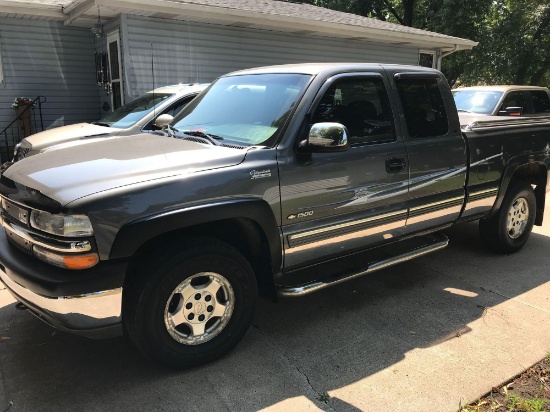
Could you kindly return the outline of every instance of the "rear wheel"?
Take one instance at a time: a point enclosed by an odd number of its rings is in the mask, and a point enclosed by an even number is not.
[[[482,240],[490,249],[500,253],[513,253],[521,249],[527,241],[532,230],[535,218],[536,210],[536,199],[532,188],[528,183],[517,181],[511,184],[506,194],[502,204],[498,212],[490,218],[480,220],[480,232]]]
[[[131,285],[124,303],[124,322],[131,339],[143,354],[171,368],[185,368],[213,361],[230,351],[240,340],[250,325],[257,298],[257,288],[254,273],[245,258],[235,249],[224,243],[213,240],[198,240],[175,248],[169,253],[151,256],[148,263],[142,266],[137,274],[135,283]]]

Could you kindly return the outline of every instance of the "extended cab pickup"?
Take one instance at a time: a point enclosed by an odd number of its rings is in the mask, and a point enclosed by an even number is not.
[[[306,64],[251,69],[222,76],[178,114],[166,131],[169,136],[147,134],[91,143],[34,156],[11,165],[1,177],[0,277],[15,298],[43,320],[57,328],[92,337],[107,337],[126,332],[145,355],[172,367],[187,367],[216,359],[236,345],[250,325],[258,294],[271,300],[279,296],[298,296],[446,247],[448,239],[438,231],[461,221],[480,220],[480,233],[485,245],[501,253],[513,253],[525,245],[534,224],[541,226],[550,165],[550,119],[544,118],[472,123],[462,131],[449,85],[439,71],[417,67],[370,64]]]

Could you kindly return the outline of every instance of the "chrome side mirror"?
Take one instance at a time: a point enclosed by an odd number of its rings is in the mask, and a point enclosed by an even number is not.
[[[307,141],[301,142],[300,149],[310,152],[316,152],[320,153],[329,152],[336,152],[348,150],[349,148],[348,132],[346,127],[339,123],[330,123],[316,123],[311,127]]]
[[[172,116],[168,114],[163,114],[159,116],[158,116],[155,122],[155,125],[161,129],[167,125],[173,120],[173,116]]]

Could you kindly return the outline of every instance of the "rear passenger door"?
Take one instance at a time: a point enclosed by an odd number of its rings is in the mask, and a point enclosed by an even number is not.
[[[459,128],[458,115],[446,79],[434,71],[433,73],[392,73],[401,105],[402,119],[405,125],[405,143],[408,153],[410,172],[408,207],[408,215],[405,232],[410,233],[421,231],[453,222],[459,217],[465,197],[466,166],[467,158],[465,141]]]

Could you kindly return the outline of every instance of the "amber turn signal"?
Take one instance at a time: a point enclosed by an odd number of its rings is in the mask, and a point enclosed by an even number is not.
[[[70,256],[64,256],[63,259],[65,266],[69,269],[85,269],[93,266],[98,263],[99,259],[97,254],[93,253],[93,254],[80,255]]]

